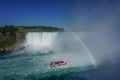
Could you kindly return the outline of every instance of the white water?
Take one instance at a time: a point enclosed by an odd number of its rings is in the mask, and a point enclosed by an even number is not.
[[[80,36],[79,35],[76,39],[75,35],[76,36],[73,32],[29,32],[26,36],[26,41],[25,46],[26,44],[26,49],[27,53],[30,52],[28,53],[32,53],[36,54],[34,53],[46,54],[51,54],[49,53],[53,52],[52,56],[50,55],[48,56],[50,57],[46,59],[47,62],[51,61],[51,62],[53,61],[64,60],[70,63],[67,65],[71,67],[80,66],[84,66],[93,65],[95,64],[93,58],[92,60],[92,56],[88,55],[90,54],[87,50],[83,45],[83,44],[78,38],[84,35],[80,31]],[[36,63],[35,61],[34,63]]]
[[[27,48],[27,51],[31,51],[38,52],[38,51],[42,53],[46,53],[52,50],[53,49],[52,45],[54,41],[57,34],[56,32],[29,32],[26,36],[26,43],[25,44]]]
[[[92,68],[93,70],[94,66],[94,63],[91,57],[88,53],[86,49],[81,43],[71,32],[38,32],[30,32],[26,35],[26,39],[25,43],[26,49],[22,51],[9,54],[2,57],[0,57],[0,62],[2,62],[2,65],[0,65],[0,80],[8,80],[8,78],[12,80],[13,77],[16,80],[18,80],[18,77],[20,77],[20,80],[24,80],[24,78],[28,77],[35,76],[35,78],[42,77],[46,77],[50,75],[58,75],[65,74],[71,72],[78,72],[90,69]],[[50,67],[50,63],[54,61],[60,61],[58,60],[62,60],[68,63],[67,64],[67,65],[56,68],[52,68]],[[33,79],[25,79],[27,80],[31,80]],[[39,79],[35,79],[33,80],[38,80]]]

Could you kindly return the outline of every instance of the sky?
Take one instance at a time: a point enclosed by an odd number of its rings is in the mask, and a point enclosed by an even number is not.
[[[98,59],[103,60],[110,57],[111,56],[115,56],[114,60],[110,58],[110,63],[118,58],[119,60],[120,52],[120,47],[119,43],[120,39],[120,0],[0,0],[0,26],[12,24],[13,25],[26,25],[30,26],[37,25],[54,26],[59,27],[64,27],[65,29],[74,30],[88,30],[92,32],[90,34],[89,32],[86,36],[84,41],[90,49],[93,54],[97,60]]]
[[[64,26],[77,29],[79,27],[82,29],[86,29],[92,28],[87,26],[95,26],[99,23],[98,22],[104,21],[102,22],[108,21],[105,23],[110,23],[114,21],[115,19],[116,23],[114,24],[118,25],[117,22],[119,18],[120,10],[119,11],[120,7],[119,5],[120,1],[118,0],[0,0],[0,26],[12,24],[13,25],[40,25],[53,26],[64,27]]]
[[[49,25],[58,26],[63,23],[68,21],[70,17],[71,10],[76,6],[75,3],[76,2],[72,0],[68,1],[70,0],[0,0],[0,25],[10,24],[17,25]]]

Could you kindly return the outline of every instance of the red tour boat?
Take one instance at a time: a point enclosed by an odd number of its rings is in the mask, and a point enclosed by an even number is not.
[[[57,67],[62,66],[68,64],[66,62],[62,61],[57,61],[55,62],[51,62],[50,65],[52,67]]]

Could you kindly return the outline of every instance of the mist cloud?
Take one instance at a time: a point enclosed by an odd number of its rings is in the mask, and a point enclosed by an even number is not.
[[[95,2],[91,1],[85,0],[85,2],[79,1],[77,3],[77,8],[71,11],[73,11],[70,16],[74,16],[73,17],[70,24],[64,24],[72,31],[79,31],[88,32],[83,36],[85,37],[83,41],[85,42],[88,47],[89,47],[93,54],[96,59],[96,61],[101,62],[110,61],[112,65],[112,61],[114,63],[118,61],[117,58],[118,60],[117,56],[120,56],[119,51],[120,50],[119,41],[120,40],[119,31],[120,27],[119,29],[120,23],[119,25],[120,17],[120,1],[116,0],[115,1],[105,0],[95,0]]]

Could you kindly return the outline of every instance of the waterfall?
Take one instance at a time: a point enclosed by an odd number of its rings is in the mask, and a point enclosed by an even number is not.
[[[29,32],[28,34],[27,32],[26,39],[26,44],[25,42],[26,50],[29,51],[34,51],[37,52],[35,51],[44,52],[42,53],[48,52],[52,50],[52,45],[54,41],[57,34],[57,32]]]
[[[48,58],[45,60],[51,61],[64,60],[68,62],[69,62],[69,66],[73,67],[76,66],[81,66],[92,65],[96,65],[95,59],[93,57],[91,52],[85,44],[86,43],[82,42],[81,32],[80,31],[80,36],[76,35],[78,32],[30,32],[28,33],[27,33],[26,37],[26,41],[25,45],[26,47],[25,51],[27,51],[29,53],[35,54],[37,52],[41,54],[42,53],[49,53],[54,52],[54,54],[50,54],[53,56],[49,56],[49,60]]]

